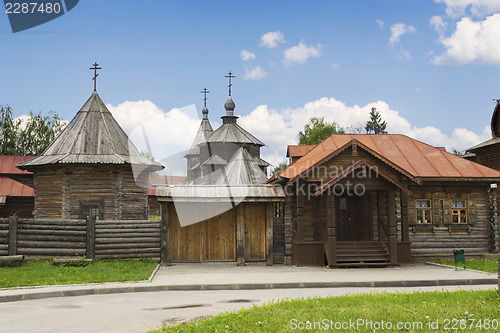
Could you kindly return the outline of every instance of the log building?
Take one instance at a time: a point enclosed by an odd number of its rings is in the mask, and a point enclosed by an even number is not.
[[[34,218],[81,219],[91,215],[98,219],[114,220],[147,219],[148,206],[147,187],[149,173],[164,168],[160,164],[142,156],[108,110],[95,90],[90,97],[63,131],[46,150],[43,154],[19,164],[17,168],[30,171],[34,174]]]
[[[499,246],[496,210],[490,185],[500,181],[500,172],[467,160],[403,135],[378,134],[374,135],[335,134],[313,147],[288,146],[288,154],[294,162],[268,182],[281,185],[285,190],[285,256],[290,256],[295,265],[327,265],[341,267],[398,264],[438,257],[451,257],[453,249],[464,249],[467,255],[482,255],[497,251]]]

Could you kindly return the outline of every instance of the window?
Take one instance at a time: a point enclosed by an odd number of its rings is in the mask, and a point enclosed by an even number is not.
[[[431,216],[431,200],[416,200],[416,215],[417,223],[420,224],[428,223],[432,223]]]
[[[92,216],[96,220],[102,220],[103,218],[103,204],[100,200],[95,202],[81,202],[80,205],[80,218],[85,219],[88,217],[86,216]]]
[[[467,207],[466,200],[452,200],[452,223],[460,224],[461,223],[467,223]]]

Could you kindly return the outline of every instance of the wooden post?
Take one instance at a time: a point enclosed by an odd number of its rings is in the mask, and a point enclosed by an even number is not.
[[[303,205],[304,199],[304,194],[300,188],[300,180],[295,183],[297,184],[296,199],[296,219],[297,231],[296,238],[297,242],[303,242],[305,237],[304,234],[304,209]]]
[[[89,215],[86,219],[86,258],[89,259],[94,259],[95,257],[95,218],[93,215]]]
[[[237,242],[236,246],[237,266],[241,266],[245,265],[245,207],[243,203],[240,203],[236,208],[236,228]]]
[[[328,253],[327,258],[329,266],[336,266],[336,235],[335,204],[335,195],[332,193],[326,193],[327,197],[326,199],[327,201],[326,206],[327,214],[327,218],[326,223],[327,221]]]
[[[17,254],[17,233],[18,225],[17,227],[18,221],[17,216],[10,216],[9,219],[9,245],[8,250],[9,256],[12,256]]]
[[[402,231],[401,229],[402,241],[404,242],[408,242],[409,240],[409,225],[408,208],[409,194],[404,191],[401,190],[401,225]]]
[[[170,260],[169,245],[169,237],[170,217],[170,213],[169,209],[171,204],[167,202],[163,202],[159,205],[161,205],[161,235],[160,240],[161,244],[160,245],[160,265],[165,266],[171,266]]]
[[[387,212],[389,223],[389,249],[390,263],[394,265],[398,264],[397,247],[397,237],[396,226],[397,228],[396,216],[395,193],[392,188],[387,191],[388,196],[387,201]]]
[[[273,202],[267,202],[266,205],[265,219],[266,237],[266,265],[270,266],[274,264],[273,249],[273,227],[274,217]]]

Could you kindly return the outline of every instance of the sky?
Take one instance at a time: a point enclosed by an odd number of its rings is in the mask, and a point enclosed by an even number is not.
[[[287,144],[297,144],[297,135],[312,116],[321,117],[347,128],[363,126],[374,106],[388,123],[387,132],[404,134],[432,145],[463,150],[491,137],[489,126],[496,99],[500,98],[500,84],[497,79],[500,63],[500,0],[422,0],[284,1],[244,0],[236,1],[84,0],[69,12],[54,20],[29,30],[12,34],[7,15],[0,12],[0,105],[11,105],[15,117],[22,117],[32,111],[46,113],[51,109],[66,120],[71,120],[93,91],[91,64],[97,61],[101,68],[97,82],[97,92],[138,148],[149,151],[159,160],[173,155],[180,156],[190,146],[200,122],[203,105],[202,89],[207,87],[209,116],[214,128],[220,126],[228,94],[226,73],[234,73],[232,92],[238,123],[266,144],[261,151],[263,158],[275,165],[285,159]],[[181,174],[184,170],[178,165],[168,168],[172,174]]]

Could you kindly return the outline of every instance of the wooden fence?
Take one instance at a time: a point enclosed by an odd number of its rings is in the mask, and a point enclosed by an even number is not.
[[[10,218],[0,219],[0,256],[23,255],[30,259],[52,257],[63,257],[84,256],[89,259],[100,258],[130,258],[147,257],[160,258],[160,221],[140,220],[94,220],[90,217],[86,220],[30,219],[19,219],[15,216]]]

